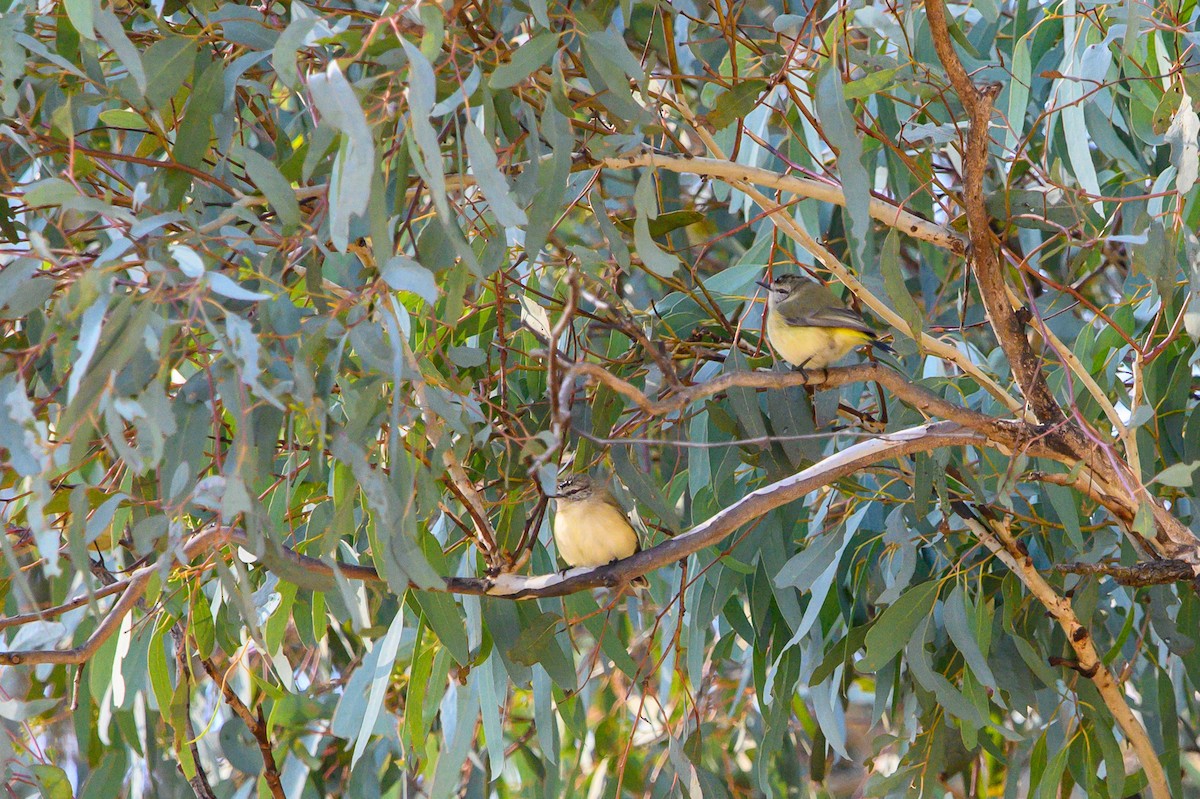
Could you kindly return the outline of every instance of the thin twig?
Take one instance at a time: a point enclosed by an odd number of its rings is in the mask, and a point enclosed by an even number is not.
[[[257,707],[257,714],[252,712],[229,685],[227,679],[219,673],[211,659],[200,658],[200,662],[208,675],[219,688],[226,702],[256,739],[264,764],[263,777],[274,799],[286,799],[277,764],[274,757],[273,748],[263,714],[261,704]]]
[[[198,799],[216,799],[201,762],[197,738],[191,716],[190,698],[191,694],[191,673],[186,652],[182,627],[177,623],[171,631],[175,644],[175,653],[179,685],[176,690],[182,692],[183,702],[183,718],[184,730],[177,732],[177,741],[183,738],[193,762],[194,775],[187,779]],[[186,774],[181,761],[179,769]]]
[[[646,151],[641,153],[601,159],[599,163],[603,168],[623,170],[642,167],[657,168],[679,173],[718,178],[728,183],[743,182],[778,190],[844,207],[847,201],[841,186],[811,179],[779,174],[766,169],[747,166],[726,159],[697,157],[680,157]],[[958,254],[966,253],[966,242],[960,234],[948,228],[926,220],[901,207],[872,197],[869,202],[869,213],[872,218],[911,236]]]

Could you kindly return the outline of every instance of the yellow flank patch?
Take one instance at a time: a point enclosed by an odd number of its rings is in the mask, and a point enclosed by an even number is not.
[[[856,347],[873,339],[869,334],[854,328],[798,326],[790,325],[779,319],[777,314],[771,314],[768,318],[767,329],[768,337],[777,354],[792,365],[810,369],[823,368],[838,361]]]

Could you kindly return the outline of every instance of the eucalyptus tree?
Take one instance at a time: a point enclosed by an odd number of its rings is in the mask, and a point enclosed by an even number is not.
[[[972,6],[675,2],[232,3],[9,0],[0,21],[0,285],[3,553],[0,676],[4,781],[14,795],[292,796],[549,795],[1181,796],[1197,784],[1195,717],[1200,675],[1194,505],[1200,429],[1193,375],[1200,280],[1196,4],[976,2]],[[818,278],[890,336],[896,354],[793,373],[768,348],[759,280],[786,272]],[[641,553],[607,566],[561,572],[548,530],[559,473],[608,470],[644,539]]]

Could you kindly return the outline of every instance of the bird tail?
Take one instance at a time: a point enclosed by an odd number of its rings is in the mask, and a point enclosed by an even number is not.
[[[876,347],[890,354],[895,354],[894,348],[889,344],[877,338],[872,341],[872,346]]]

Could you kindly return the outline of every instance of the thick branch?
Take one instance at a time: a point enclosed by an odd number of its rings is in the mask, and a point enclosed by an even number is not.
[[[1129,566],[1100,563],[1074,563],[1060,564],[1055,567],[1056,571],[1080,575],[1102,575],[1110,577],[1118,584],[1135,587],[1194,581],[1196,576],[1193,565],[1186,561],[1165,559],[1144,562]]]
[[[1146,775],[1153,799],[1169,799],[1170,793],[1162,765],[1147,733],[1126,702],[1121,687],[1098,655],[1089,631],[1079,621],[1069,600],[1057,594],[1036,569],[1030,557],[1023,551],[1004,524],[981,513],[982,519],[964,503],[955,503],[955,510],[985,545],[1021,579],[1028,589],[1059,623],[1078,658],[1076,670],[1091,680],[1137,755]]]
[[[883,461],[949,446],[972,446],[986,443],[985,437],[953,422],[935,422],[861,442],[833,455],[806,469],[755,491],[687,531],[621,561],[594,569],[573,569],[564,574],[532,577],[504,574],[481,582],[482,593],[515,599],[560,596],[598,587],[619,585],[648,572],[671,564],[718,542],[773,509],[802,498],[813,491]]]
[[[598,587],[623,585],[636,577],[684,558],[716,543],[771,510],[798,499],[815,490],[881,462],[942,447],[986,444],[986,437],[954,422],[935,422],[855,444],[794,475],[757,490],[688,531],[622,561],[593,569],[574,569],[564,573],[529,577],[511,574],[480,578],[445,578],[446,592],[518,599],[562,596]],[[119,627],[123,618],[142,596],[158,565],[141,568],[129,578],[128,586],[85,644],[70,650],[31,650],[0,653],[0,665],[75,664],[86,662]],[[331,564],[282,548],[280,556],[314,576],[333,578],[336,568],[345,578],[379,582],[384,581],[373,568],[346,564]],[[229,543],[244,546],[250,545],[243,531],[213,525],[186,542],[183,550],[186,560]]]
[[[445,578],[445,591],[452,593],[493,596],[514,599],[561,596],[599,587],[616,586],[695,553],[720,541],[741,527],[775,508],[801,498],[812,491],[880,462],[945,446],[977,445],[986,443],[985,437],[954,422],[936,422],[855,444],[796,474],[754,492],[688,531],[624,560],[594,569],[580,568],[549,575],[526,576],[507,573],[479,578]],[[284,549],[282,553],[291,563],[315,576],[333,578],[335,568],[347,578],[377,582],[382,580],[371,567],[342,564],[334,565]],[[231,539],[233,543],[244,543],[244,534],[236,532]]]
[[[1064,414],[1049,389],[1039,362],[1024,334],[1023,327],[1009,299],[995,239],[991,231],[990,219],[984,203],[983,182],[988,163],[989,125],[994,101],[1002,87],[998,83],[977,88],[965,70],[952,45],[943,0],[926,0],[926,11],[935,50],[955,90],[970,116],[963,175],[963,202],[968,224],[970,243],[969,258],[989,320],[1013,370],[1013,376],[1038,419],[1043,423],[1057,423],[1064,420]]]
[[[692,529],[626,559],[602,567],[573,569],[560,574],[530,576],[502,573],[494,576],[444,578],[445,592],[516,599],[562,596],[594,588],[617,586],[711,546],[775,508],[804,497],[811,492],[884,461],[947,446],[991,446],[1010,453],[1019,452],[1073,464],[1071,457],[1046,445],[1022,423],[979,417],[962,417],[980,426],[978,431],[958,421],[938,421],[857,443],[794,475],[753,492]],[[85,644],[70,650],[35,650],[0,653],[0,666],[43,663],[72,664],[86,662],[119,627],[122,619],[137,604],[159,566],[150,565],[136,571],[124,582],[124,591]],[[355,564],[329,563],[279,546],[264,554],[264,565],[286,574],[295,569],[333,585],[336,573],[347,579],[385,582],[375,569]],[[211,526],[187,541],[183,548],[184,561],[231,543],[248,549],[251,545],[244,532],[231,528]],[[1125,509],[1103,481],[1078,481],[1075,486],[1118,515]],[[817,377],[841,383],[873,374],[874,367],[854,367]],[[754,372],[749,375],[726,385],[754,385],[759,378]],[[762,378],[782,379],[789,384],[799,376],[762,374]],[[1128,514],[1117,516],[1128,524]]]

